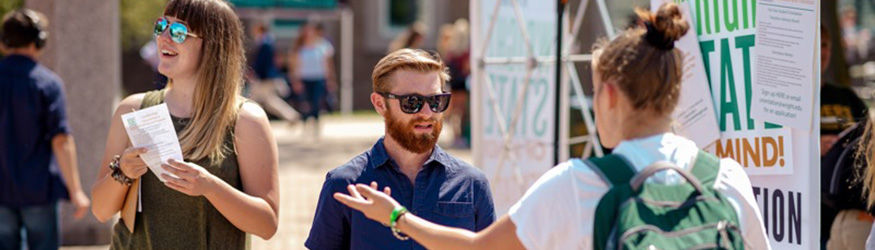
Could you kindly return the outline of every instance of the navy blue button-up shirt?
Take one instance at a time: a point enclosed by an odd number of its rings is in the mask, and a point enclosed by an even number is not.
[[[280,73],[275,64],[274,59],[274,43],[272,38],[266,34],[260,39],[258,49],[254,58],[252,67],[258,78],[263,80],[280,77]]]
[[[70,132],[66,116],[64,94],[60,78],[48,69],[30,58],[18,55],[11,55],[0,60],[0,205],[17,207],[48,204],[61,198],[68,199],[68,193],[62,181],[56,164],[51,146],[51,140],[55,135]]]
[[[401,171],[396,163],[387,155],[382,138],[370,150],[356,157],[349,162],[329,172],[321,192],[313,224],[305,246],[310,249],[426,249],[412,240],[402,241],[393,236],[389,228],[376,221],[368,219],[363,213],[347,207],[333,198],[335,192],[349,193],[346,187],[350,184],[361,183],[368,184],[376,180],[381,191],[385,185],[391,188],[391,196],[415,215],[438,224],[475,231],[483,230],[494,221],[495,216],[491,192],[488,181],[483,172],[456,158],[451,156],[437,146],[416,177],[415,184]]]

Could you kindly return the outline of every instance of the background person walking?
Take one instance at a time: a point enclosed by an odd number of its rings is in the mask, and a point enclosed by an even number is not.
[[[300,32],[294,43],[289,55],[289,78],[292,82],[293,90],[299,94],[305,93],[305,104],[303,117],[305,124],[305,132],[319,139],[320,129],[319,118],[322,106],[329,94],[335,92],[337,88],[334,63],[334,48],[328,40],[321,36],[319,23],[309,22],[301,26]]]
[[[7,57],[0,60],[0,249],[21,249],[21,229],[26,232],[27,248],[32,250],[55,249],[59,248],[58,199],[69,199],[76,209],[73,217],[81,218],[86,215],[90,202],[81,187],[76,156],[76,146],[67,120],[65,96],[61,79],[48,68],[36,61],[48,38],[46,18],[40,13],[26,9],[9,12],[3,17],[1,41]]]
[[[289,92],[288,85],[279,73],[274,60],[275,53],[274,44],[274,39],[269,32],[266,25],[259,23],[253,29],[253,36],[257,41],[256,54],[252,66],[252,74],[250,77],[251,98],[263,106],[268,112],[285,120],[291,124],[294,124],[301,120],[301,115],[284,100],[278,96],[278,92]]]

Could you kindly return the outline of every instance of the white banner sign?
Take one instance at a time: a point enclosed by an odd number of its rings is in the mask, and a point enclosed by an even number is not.
[[[818,32],[817,22],[819,2],[808,0],[759,0],[756,24],[756,46],[752,110],[751,114],[754,118],[808,131],[812,126],[815,88],[819,88],[819,81],[815,81],[815,75],[820,69],[815,62],[814,50],[821,45],[815,43]]]
[[[754,119],[751,115],[753,84],[753,72],[759,69],[754,62],[758,52],[755,47],[757,29],[756,18],[759,14],[756,1],[740,0],[689,0],[678,0],[689,3],[695,26],[693,30],[697,36],[703,60],[705,64],[719,127],[722,132],[720,141],[705,149],[720,156],[734,159],[742,164],[749,175],[753,186],[753,194],[761,209],[766,231],[773,249],[819,249],[820,227],[820,181],[818,123],[808,130],[792,129]],[[806,27],[805,35],[817,37],[816,26]],[[813,50],[815,55],[819,55],[819,46],[794,53],[809,53]],[[819,105],[819,89],[813,95],[813,105]],[[812,57],[798,59],[813,62],[819,69],[819,61]],[[819,109],[814,109],[813,117],[819,117]],[[815,74],[815,82],[819,82],[819,74]],[[782,37],[773,37],[772,39],[787,39]]]
[[[483,170],[489,178],[497,215],[505,214],[509,209],[539,177],[553,166],[554,127],[557,119],[555,115],[555,64],[539,65],[533,71],[526,90],[524,84],[527,69],[525,63],[504,65],[487,65],[483,68],[472,67],[472,129],[475,165]],[[527,41],[523,36],[512,5],[510,1],[501,1],[491,36],[487,33],[497,0],[471,1],[472,29],[472,65],[478,65],[481,58],[528,57]],[[556,1],[518,1],[535,56],[555,56],[556,22]],[[515,124],[510,145],[505,143],[502,127],[509,128],[516,111],[519,118]],[[490,87],[496,105],[501,113],[496,113],[490,98]],[[522,101],[521,109],[517,110],[520,94],[526,96]],[[488,36],[488,47],[482,51],[483,45]],[[510,148],[510,154],[505,152],[505,145]]]

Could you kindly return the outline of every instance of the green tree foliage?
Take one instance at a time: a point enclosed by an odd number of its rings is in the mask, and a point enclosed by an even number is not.
[[[148,41],[153,38],[152,31],[155,19],[162,15],[163,9],[168,0],[120,0],[121,38],[122,46],[122,50],[137,49]]]
[[[0,2],[0,18],[10,11],[20,8],[23,6],[23,0],[3,0],[1,1]],[[0,57],[1,59],[5,55],[2,50],[1,48],[0,50]]]
[[[4,15],[10,11],[16,9],[21,8],[23,5],[23,0],[3,0],[1,1],[0,2],[0,16]]]

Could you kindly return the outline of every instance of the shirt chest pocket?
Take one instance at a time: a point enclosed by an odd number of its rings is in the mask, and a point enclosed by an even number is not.
[[[445,202],[439,201],[434,208],[432,222],[446,226],[466,229],[471,230],[475,230],[475,213],[474,204],[471,202]]]
[[[436,214],[452,218],[466,218],[474,216],[474,206],[473,202],[466,202],[444,201],[438,201],[434,211]]]

